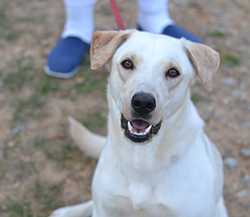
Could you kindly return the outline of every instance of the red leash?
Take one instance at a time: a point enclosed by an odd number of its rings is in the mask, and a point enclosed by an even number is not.
[[[111,7],[113,15],[114,15],[115,21],[117,25],[120,30],[125,30],[125,24],[120,13],[120,11],[117,5],[116,0],[110,0]]]

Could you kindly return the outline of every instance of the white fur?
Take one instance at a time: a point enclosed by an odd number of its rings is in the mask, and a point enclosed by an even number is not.
[[[71,137],[72,137],[77,145],[86,155],[95,159],[99,159],[98,158],[101,152],[101,146],[104,145],[105,141],[106,141],[105,137],[104,137],[94,134],[87,129],[88,128],[83,127],[80,123],[73,119],[74,118],[69,117],[69,128]]]
[[[214,144],[210,142],[203,130],[203,122],[200,117],[190,98],[189,87],[195,75],[194,70],[181,41],[168,37],[146,33],[135,32],[116,52],[112,60],[111,73],[108,86],[108,101],[110,110],[108,118],[108,134],[104,145],[105,138],[98,137],[82,127],[74,120],[70,120],[71,132],[80,149],[99,160],[95,173],[92,186],[93,199],[92,210],[92,217],[223,217],[227,217],[223,196],[223,171],[221,157]],[[139,145],[128,140],[124,135],[120,125],[121,113],[130,116],[129,109],[131,98],[136,91],[146,91],[151,93],[156,97],[157,106],[151,120],[156,122],[163,120],[160,132],[144,145]],[[132,55],[137,57],[138,65],[135,72],[130,74],[122,69],[119,63],[124,57]],[[177,64],[182,74],[179,81],[167,81],[164,76],[165,69],[172,64]],[[53,217],[78,217],[79,212],[72,210],[65,215],[53,215]],[[81,217],[88,216],[90,207],[87,212],[82,208]]]

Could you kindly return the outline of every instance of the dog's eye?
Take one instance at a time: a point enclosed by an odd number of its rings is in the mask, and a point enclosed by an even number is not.
[[[168,78],[175,78],[179,76],[180,74],[180,72],[175,68],[173,67],[169,69],[168,70],[165,75],[167,79]]]
[[[133,70],[134,68],[134,63],[131,61],[133,60],[127,59],[123,60],[121,63],[122,67],[129,70]]]

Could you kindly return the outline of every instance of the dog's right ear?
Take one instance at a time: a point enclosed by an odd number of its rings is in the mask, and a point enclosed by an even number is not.
[[[131,30],[127,30],[125,31],[96,31],[94,34],[91,46],[90,53],[91,69],[93,70],[97,70],[103,67],[112,57],[117,48],[135,31]]]
[[[220,56],[218,52],[207,46],[203,44],[195,43],[182,38],[181,40],[184,46],[189,58],[191,61],[196,72],[202,83],[207,90],[211,90],[212,89],[213,79],[214,76],[218,70],[220,66]]]

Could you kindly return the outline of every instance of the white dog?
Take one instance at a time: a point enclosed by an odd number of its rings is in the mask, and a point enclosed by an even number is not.
[[[223,196],[223,176],[222,159],[215,145],[209,141],[203,130],[203,122],[196,110],[190,98],[190,87],[194,78],[198,77],[207,88],[211,88],[212,78],[219,68],[220,59],[218,53],[205,45],[190,42],[184,39],[180,40],[165,36],[130,30],[132,31],[107,31],[95,33],[91,50],[91,65],[94,70],[107,66],[111,73],[108,83],[108,99],[109,109],[107,138],[93,134],[74,120],[70,118],[71,134],[80,147],[86,154],[99,159],[92,186],[93,201],[80,205],[59,209],[52,214],[53,217],[124,217],[227,217]]]

